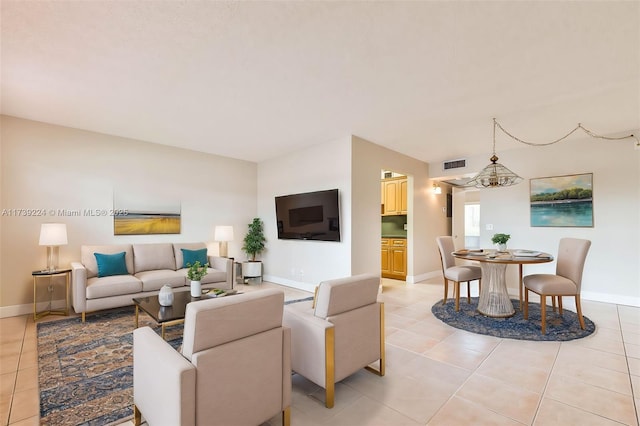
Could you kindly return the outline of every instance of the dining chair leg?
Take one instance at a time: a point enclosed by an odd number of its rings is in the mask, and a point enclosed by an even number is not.
[[[444,292],[443,305],[445,305],[447,301],[448,293],[448,281],[445,277],[444,282]]]
[[[519,304],[521,311],[523,308],[523,264],[520,263],[519,266]]]
[[[563,311],[562,300],[562,296],[557,296],[558,302],[558,307],[559,313],[562,317]]]
[[[577,312],[579,321],[582,329],[584,330],[585,328],[585,324],[584,319],[582,313],[580,299],[579,295],[577,295],[575,296],[576,308]]]
[[[455,311],[458,312],[459,310],[460,289],[460,282],[458,282],[456,281],[454,285],[455,308]]]
[[[553,312],[556,312],[556,298],[555,296],[551,296],[551,297]]]
[[[468,304],[472,303],[471,302],[471,300],[470,289],[471,281],[467,281],[466,286],[467,284],[467,294]]]
[[[523,317],[526,321],[528,318],[528,289],[525,288],[524,291],[524,300],[523,313]]]
[[[542,334],[546,334],[546,295],[540,295],[541,300],[540,305],[541,303],[541,332]]]

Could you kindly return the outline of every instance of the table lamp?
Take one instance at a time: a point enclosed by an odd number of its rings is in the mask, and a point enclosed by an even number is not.
[[[58,262],[59,246],[68,244],[67,235],[66,224],[60,223],[45,223],[41,225],[39,245],[43,246],[47,246],[47,270],[51,272],[56,270],[58,266]]]
[[[214,234],[214,240],[219,242],[219,255],[222,257],[227,257],[228,253],[228,241],[233,241],[234,237],[233,230],[233,226],[216,226]]]

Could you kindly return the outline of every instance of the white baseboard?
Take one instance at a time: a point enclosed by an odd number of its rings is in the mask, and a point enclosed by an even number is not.
[[[285,286],[290,287],[309,292],[314,293],[316,285],[308,283],[291,280],[284,278],[266,275],[262,278],[266,281]]]
[[[0,307],[0,318],[3,318],[17,316],[30,314],[33,315],[33,303],[28,304],[16,305]],[[52,310],[61,310],[65,308],[65,304],[63,299],[61,299],[52,301]],[[40,312],[46,310],[48,310],[49,302],[39,302],[37,305],[37,311]],[[71,305],[69,307],[70,314],[72,311]]]
[[[630,306],[636,307],[640,307],[640,297],[634,297],[619,295],[613,295],[604,293],[592,292],[581,292],[581,299],[599,302]]]
[[[411,276],[407,275],[406,278],[406,282],[410,284],[414,284],[428,279],[436,277],[441,277],[442,275],[442,271],[440,270],[436,270],[438,271],[433,271],[422,274]]]

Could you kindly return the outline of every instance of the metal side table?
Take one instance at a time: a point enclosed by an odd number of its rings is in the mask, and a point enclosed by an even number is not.
[[[33,286],[34,298],[33,303],[34,321],[42,317],[50,314],[67,316],[69,313],[69,299],[70,281],[71,269],[58,269],[53,271],[45,270],[32,271],[33,281]],[[53,277],[61,276],[65,276],[65,305],[64,310],[56,310],[52,309],[52,303],[53,291],[51,282]],[[37,313],[37,278],[47,277],[49,280],[48,290],[49,288],[49,302],[48,309]]]

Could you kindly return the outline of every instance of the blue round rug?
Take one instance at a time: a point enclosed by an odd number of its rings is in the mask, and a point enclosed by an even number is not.
[[[561,317],[558,312],[554,312],[552,306],[547,306],[546,321],[546,334],[541,334],[541,321],[540,304],[529,302],[529,319],[525,320],[519,306],[519,300],[510,299],[516,312],[514,316],[507,318],[492,318],[484,316],[477,311],[478,297],[471,298],[471,304],[466,303],[466,298],[461,298],[459,312],[455,312],[455,303],[454,299],[448,299],[446,304],[442,305],[442,300],[433,305],[432,312],[440,320],[453,327],[475,333],[504,338],[538,341],[567,341],[585,337],[595,332],[595,324],[584,315],[585,327],[584,331],[580,327],[578,317],[575,312],[565,309]]]

